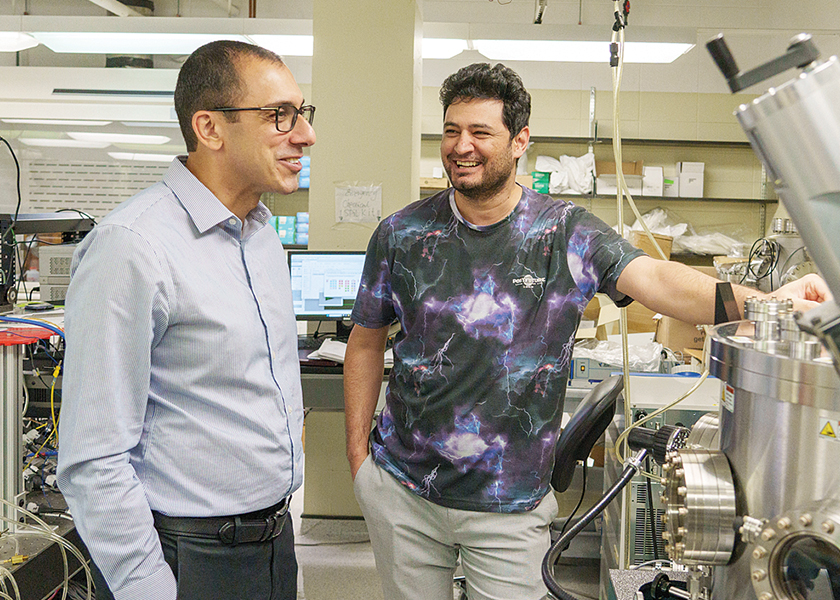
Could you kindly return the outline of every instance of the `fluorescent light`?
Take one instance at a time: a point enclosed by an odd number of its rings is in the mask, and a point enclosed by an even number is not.
[[[671,63],[694,47],[694,44],[683,43],[653,42],[625,42],[625,46],[624,63],[658,63],[662,64]]]
[[[199,47],[209,42],[224,39],[248,42],[243,35],[182,33],[82,32],[33,32],[32,35],[51,50],[58,53],[126,54],[164,54],[185,55],[190,54]]]
[[[28,49],[37,46],[39,42],[32,36],[26,33],[10,31],[0,32],[0,52],[16,52]]]
[[[114,152],[108,152],[108,155],[115,159],[120,160],[147,161],[145,162],[170,162],[175,159],[177,155],[151,154],[134,153]]]
[[[22,124],[54,125],[67,126],[103,126],[111,124],[113,121],[96,121],[74,120],[48,119],[27,119],[3,118],[2,121],[7,123]]]
[[[109,144],[140,144],[159,145],[168,143],[172,139],[166,136],[158,135],[121,134],[103,133],[76,132],[67,132],[68,136],[75,140],[94,142],[105,142]]]
[[[467,40],[462,39],[442,38],[423,38],[422,45],[422,59],[450,59],[468,48]]]
[[[106,142],[89,142],[70,139],[50,138],[26,138],[22,137],[18,140],[28,146],[53,147],[84,148],[107,148],[110,144]]]
[[[246,36],[253,41],[253,43],[272,51],[281,56],[312,56],[314,39],[312,35],[274,35],[250,34]]]
[[[474,40],[474,47],[483,55],[492,60],[576,62],[609,62],[610,54],[608,41],[563,41],[541,40]],[[693,44],[681,43],[639,42],[626,42],[624,61],[628,63],[670,63],[693,47]]]
[[[176,122],[172,122],[132,121],[121,121],[120,123],[125,126],[130,127],[172,128],[180,128],[180,124]]]

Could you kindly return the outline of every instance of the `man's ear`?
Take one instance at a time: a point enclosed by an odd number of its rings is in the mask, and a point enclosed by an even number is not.
[[[214,150],[220,149],[222,145],[222,138],[218,120],[224,117],[219,113],[213,113],[209,111],[197,111],[192,117],[191,124],[199,144],[203,145],[209,149]]]
[[[527,149],[530,138],[530,133],[529,126],[526,125],[512,140],[513,148],[513,156],[517,159],[521,157]]]

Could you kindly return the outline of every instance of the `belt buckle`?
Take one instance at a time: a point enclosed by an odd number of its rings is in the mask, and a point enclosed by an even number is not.
[[[273,539],[280,535],[284,526],[288,505],[285,505],[273,514],[266,518],[266,535],[262,541]]]
[[[239,517],[236,517],[233,522],[228,521],[221,526],[218,531],[218,537],[225,545],[236,545],[238,542],[236,538],[237,526],[241,524]]]

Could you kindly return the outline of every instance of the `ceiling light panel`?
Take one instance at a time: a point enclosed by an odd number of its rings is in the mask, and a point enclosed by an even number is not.
[[[69,139],[45,138],[26,138],[22,137],[18,140],[24,144],[29,146],[46,147],[84,148],[105,148],[111,145],[107,142],[92,142]]]
[[[73,120],[49,119],[35,119],[13,118],[3,118],[2,121],[6,123],[15,124],[31,124],[44,125],[67,126],[103,126],[111,124],[113,121]]]
[[[591,62],[608,63],[610,58],[609,41],[564,41],[542,40],[475,40],[474,46],[481,54],[493,60],[540,61],[570,62],[585,63]],[[693,44],[641,42],[626,42],[624,60],[628,63],[670,63],[693,47]]]
[[[450,59],[468,48],[468,41],[463,39],[431,38],[423,38],[422,43],[422,59]]]
[[[249,41],[242,35],[189,33],[91,32],[32,32],[33,37],[53,51],[59,53],[126,54],[156,54],[187,55],[206,43],[224,39],[245,42]]]
[[[68,132],[67,135],[75,140],[91,142],[104,142],[108,144],[138,144],[159,145],[168,143],[172,139],[166,136],[158,135],[122,134],[81,132]]]
[[[149,162],[164,162],[168,163],[175,159],[177,155],[153,154],[134,153],[116,152],[108,152],[109,156],[115,159],[120,160],[142,161]]]
[[[281,56],[313,56],[313,51],[314,39],[312,35],[274,35],[250,34],[246,36],[255,44],[272,51]]]
[[[2,31],[0,34],[0,52],[17,52],[35,47],[39,44],[38,40],[26,33],[11,31]]]

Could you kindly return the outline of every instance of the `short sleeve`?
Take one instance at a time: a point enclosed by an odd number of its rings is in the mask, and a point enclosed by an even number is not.
[[[396,319],[397,315],[393,299],[391,283],[391,236],[388,232],[390,220],[386,219],[378,227],[370,239],[367,249],[365,263],[356,299],[351,316],[352,322],[367,328],[379,328],[390,324]]]
[[[619,306],[625,306],[631,303],[633,299],[617,291],[617,282],[622,271],[632,260],[645,254],[642,250],[636,248],[600,219],[579,206],[574,212],[572,220],[567,230],[569,238],[567,242],[567,259],[572,276],[577,286],[587,298],[591,299],[596,292],[605,293]]]

